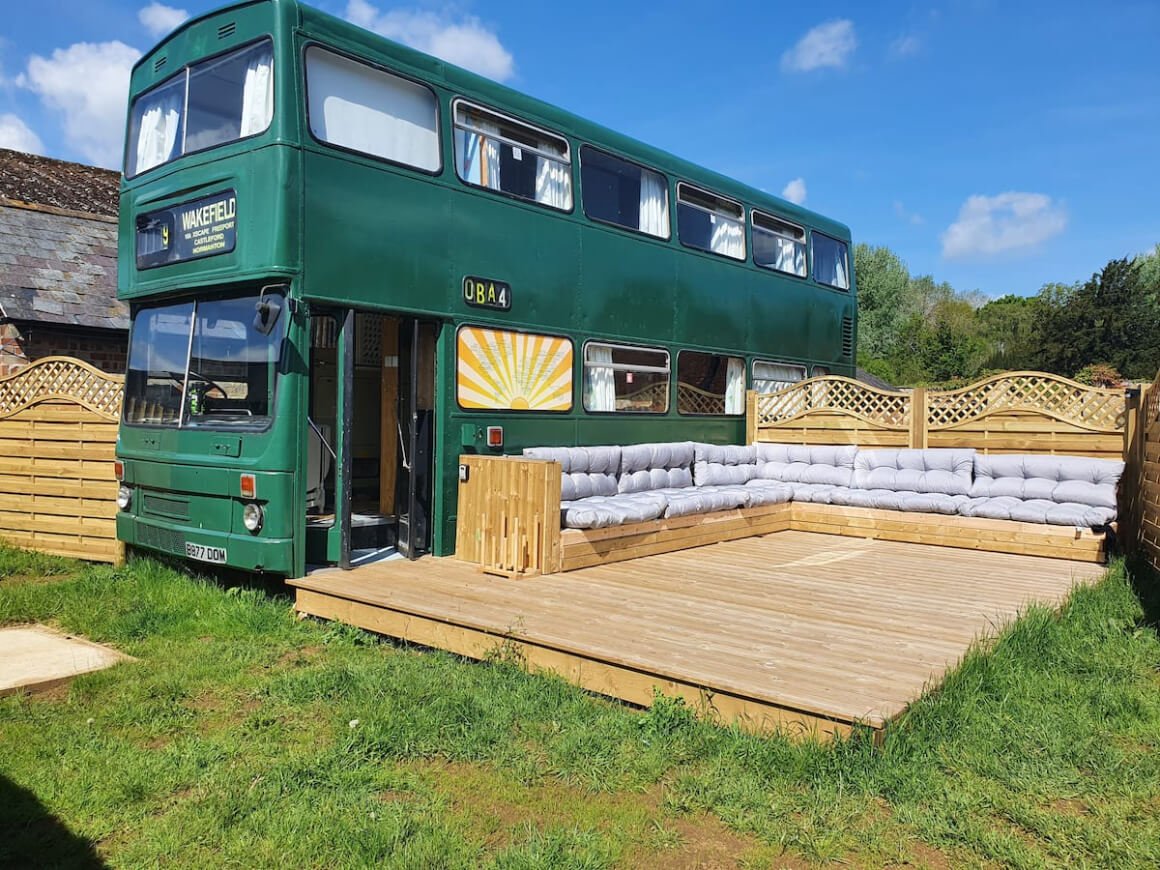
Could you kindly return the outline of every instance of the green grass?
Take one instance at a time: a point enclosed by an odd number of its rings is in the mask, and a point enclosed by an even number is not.
[[[1078,590],[1061,613],[1034,609],[987,647],[972,653],[941,687],[920,700],[877,748],[864,734],[828,747],[751,736],[697,722],[681,704],[664,700],[644,713],[588,695],[556,679],[526,674],[501,655],[486,665],[393,644],[349,627],[293,619],[289,598],[263,589],[222,586],[143,560],[115,570],[0,549],[0,625],[40,620],[115,646],[138,659],[44,696],[0,698],[0,866],[105,861],[115,866],[474,867],[796,866],[842,861],[852,866],[1160,866],[1160,639],[1132,588],[1143,583],[1118,562],[1099,586]]]

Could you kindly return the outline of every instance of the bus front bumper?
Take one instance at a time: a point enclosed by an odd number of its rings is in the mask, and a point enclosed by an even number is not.
[[[271,538],[185,527],[120,512],[116,518],[117,538],[129,546],[160,552],[196,563],[290,576],[293,569],[293,540],[289,538]]]

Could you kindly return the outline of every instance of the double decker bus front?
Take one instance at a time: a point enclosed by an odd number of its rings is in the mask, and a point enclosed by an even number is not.
[[[301,523],[299,394],[301,369],[293,349],[303,325],[294,315],[299,267],[293,220],[298,163],[293,112],[288,32],[293,28],[293,4],[262,0],[230,6],[184,24],[138,63],[132,77],[120,219],[119,295],[131,304],[132,324],[117,458],[120,477],[118,537],[128,545],[208,563],[286,575],[296,572],[296,534]]]

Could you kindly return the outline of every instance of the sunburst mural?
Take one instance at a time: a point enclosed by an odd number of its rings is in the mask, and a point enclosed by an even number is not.
[[[460,407],[505,410],[566,411],[572,407],[572,385],[573,351],[571,341],[565,338],[464,326],[458,333],[457,395]]]

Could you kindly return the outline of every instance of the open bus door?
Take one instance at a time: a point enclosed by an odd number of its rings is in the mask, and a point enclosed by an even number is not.
[[[398,416],[400,456],[398,466],[396,506],[398,511],[396,547],[399,553],[411,560],[430,550],[432,483],[431,473],[434,419],[435,368],[435,348],[438,325],[408,318],[401,321],[399,335],[399,393]]]

